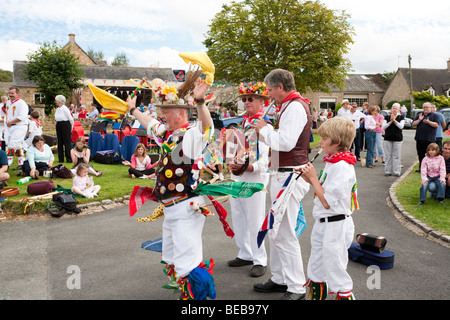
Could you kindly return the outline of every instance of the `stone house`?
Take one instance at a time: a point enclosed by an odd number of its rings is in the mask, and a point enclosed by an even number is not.
[[[131,79],[140,79],[145,78],[149,79],[160,78],[165,81],[170,85],[176,81],[174,74],[171,68],[149,68],[137,67],[107,66],[105,61],[98,62],[91,59],[83,49],[76,43],[74,34],[70,34],[68,43],[64,46],[77,56],[83,69],[83,77],[81,80],[83,87],[74,91],[72,97],[67,97],[68,103],[81,104],[87,106],[94,104],[98,105],[93,96],[87,84],[90,83],[110,92],[123,99],[125,99],[136,88],[124,81]],[[21,98],[35,109],[39,111],[44,116],[40,93],[37,91],[37,87],[35,83],[26,79],[24,71],[24,66],[29,62],[23,61],[13,61],[13,85],[19,87]],[[138,95],[138,105],[142,100],[147,105],[150,101],[152,92],[149,90],[141,90]]]
[[[316,91],[314,92],[310,91],[302,95],[311,102],[311,107],[314,107],[318,110],[323,109],[321,110],[328,109],[335,110],[336,106],[345,99],[349,100],[350,103],[357,103],[358,107],[361,107],[364,102],[368,102],[371,105],[380,105],[387,86],[383,77],[379,74],[370,74],[366,75],[360,74],[349,74],[345,80],[345,85],[343,89],[340,89],[334,86],[330,86],[330,93]]]
[[[450,58],[447,62],[447,69],[421,69],[413,68],[411,69],[412,79],[412,84],[413,92],[429,91],[434,96],[443,96],[450,97]],[[392,101],[402,101],[410,99],[410,73],[409,68],[399,68],[388,88],[382,100],[383,105],[385,105]]]

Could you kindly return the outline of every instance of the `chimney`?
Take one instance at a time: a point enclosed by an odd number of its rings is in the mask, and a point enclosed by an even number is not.
[[[71,44],[75,44],[75,34],[71,33],[70,35],[69,33],[69,43]]]
[[[450,71],[450,57],[447,62],[447,70]]]

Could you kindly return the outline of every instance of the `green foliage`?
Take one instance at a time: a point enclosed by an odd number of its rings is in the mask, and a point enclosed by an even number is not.
[[[125,53],[122,52],[122,53],[117,54],[112,63],[110,64],[113,66],[129,66],[129,60]]]
[[[269,72],[277,67],[289,70],[294,73],[297,90],[303,93],[309,89],[328,92],[330,83],[342,88],[345,84],[345,77],[350,70],[351,64],[344,56],[348,51],[354,32],[348,20],[349,16],[344,12],[335,11],[328,9],[320,2],[291,0],[245,0],[238,2],[234,1],[230,4],[223,5],[222,10],[216,14],[210,25],[204,43],[207,48],[209,56],[216,67],[216,79],[223,79],[237,83],[241,81],[262,81]]]
[[[50,113],[52,108],[56,107],[54,100],[55,96],[60,94],[68,98],[72,95],[72,90],[81,87],[81,79],[83,74],[83,70],[77,58],[74,54],[70,53],[69,48],[63,49],[54,41],[53,43],[45,42],[35,51],[27,55],[29,62],[25,67],[25,72],[30,80],[36,83],[39,92],[44,95],[44,101],[46,113]]]
[[[89,57],[95,61],[103,61],[105,59],[103,51],[95,51],[94,49],[90,48],[88,48],[87,54]]]
[[[13,73],[11,71],[0,69],[0,82],[12,82],[13,80]]]
[[[413,92],[414,103],[417,105],[416,101],[421,103],[422,104],[426,102],[430,102],[434,104],[437,108],[450,106],[450,99],[443,95],[441,96],[434,96],[428,91],[422,91],[420,92]]]

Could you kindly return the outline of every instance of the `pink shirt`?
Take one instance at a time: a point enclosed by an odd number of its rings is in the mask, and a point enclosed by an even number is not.
[[[376,129],[376,133],[382,133],[383,131],[382,125],[384,120],[384,116],[380,114],[379,115],[375,120],[376,122],[380,124],[380,126]]]
[[[86,189],[90,179],[89,180],[89,176],[87,174],[85,177],[81,177],[77,175],[73,178],[73,187],[77,187],[82,191],[84,191]]]
[[[423,158],[421,166],[421,177],[422,181],[427,181],[427,176],[434,178],[436,177],[440,177],[440,180],[443,181],[445,180],[446,172],[445,159],[440,155],[436,157],[431,157],[427,156]]]

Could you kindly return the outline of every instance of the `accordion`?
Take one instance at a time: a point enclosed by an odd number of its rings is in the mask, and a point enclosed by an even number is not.
[[[361,248],[367,250],[374,252],[381,253],[384,249],[388,241],[384,238],[386,237],[373,235],[366,233],[362,233],[364,234],[359,234],[356,236],[356,240],[360,245]]]

